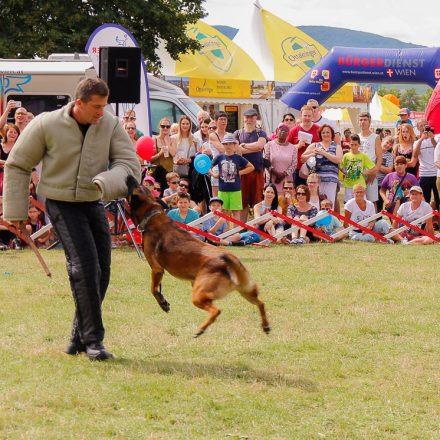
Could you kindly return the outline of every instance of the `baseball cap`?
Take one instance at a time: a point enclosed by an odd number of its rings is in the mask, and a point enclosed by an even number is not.
[[[238,143],[238,141],[234,138],[232,134],[226,134],[221,142],[222,144],[231,143]]]
[[[423,194],[423,191],[421,187],[419,186],[413,186],[410,188],[410,192],[415,191]]]
[[[143,179],[144,183],[145,181],[149,181],[153,183],[157,182],[156,181],[154,177],[148,175]]]
[[[222,204],[220,205],[223,205],[223,200],[219,197],[212,197],[211,199],[210,197],[209,204],[209,205],[214,202],[218,202]]]
[[[256,116],[258,115],[257,111],[253,108],[251,108],[249,109],[245,111],[244,111],[243,115],[246,116]]]
[[[402,115],[406,115],[410,114],[410,110],[407,108],[402,108],[400,109],[398,114],[400,115],[404,114]]]

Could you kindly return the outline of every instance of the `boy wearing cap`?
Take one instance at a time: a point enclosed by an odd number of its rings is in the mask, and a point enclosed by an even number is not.
[[[397,212],[397,216],[410,223],[418,219],[423,216],[432,212],[432,206],[424,200],[422,188],[419,186],[412,186],[409,191],[409,195],[410,201],[403,203],[399,208]],[[411,229],[405,231],[400,234],[404,238],[402,242],[404,244],[421,244],[421,245],[434,243],[430,237],[421,235],[416,231]],[[425,231],[430,234],[434,235],[432,217],[425,220]],[[394,229],[399,227],[398,221],[394,220],[392,225]]]
[[[227,222],[223,217],[215,216],[203,222],[202,226],[202,230],[216,236],[220,235],[227,231]],[[220,197],[212,197],[209,202],[209,208],[211,212],[217,211],[222,212],[223,201]]]
[[[236,153],[237,142],[232,135],[228,134],[223,137],[222,144],[225,149],[225,153],[219,154],[213,161],[210,173],[214,178],[219,178],[219,191],[218,196],[223,200],[223,206],[226,211],[230,211],[231,216],[238,220],[240,219],[240,213],[242,209],[241,176],[250,173],[254,170],[254,166],[246,159]],[[219,172],[215,173],[212,169],[218,165]]]
[[[397,127],[401,124],[406,123],[411,125],[412,126],[413,125],[412,122],[409,117],[410,117],[410,110],[407,108],[401,108],[398,114],[400,118],[396,123],[395,126]]]

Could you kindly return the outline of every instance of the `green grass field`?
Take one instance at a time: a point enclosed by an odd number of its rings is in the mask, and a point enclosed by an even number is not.
[[[42,251],[54,276],[47,279],[31,251],[8,251],[0,254],[0,439],[7,439],[297,439],[440,439],[440,317],[438,277],[439,247],[433,246],[417,247],[354,243],[233,249],[259,283],[273,329],[269,337],[262,332],[256,308],[234,293],[218,303],[223,312],[216,323],[199,340],[191,337],[206,314],[191,305],[189,284],[165,275],[163,291],[171,306],[169,315],[163,312],[149,293],[149,267],[131,250],[114,250],[112,280],[104,306],[106,345],[118,358],[114,362],[95,363],[82,356],[70,357],[64,354],[73,314],[73,306],[62,250]]]

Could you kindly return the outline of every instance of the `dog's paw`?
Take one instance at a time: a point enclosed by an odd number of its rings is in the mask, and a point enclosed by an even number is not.
[[[263,331],[267,334],[269,334],[271,330],[270,326],[263,326]]]
[[[193,338],[197,338],[202,335],[205,331],[206,330],[199,329],[193,336]]]
[[[168,313],[170,310],[170,305],[163,297],[163,300],[159,301],[159,304],[162,310]]]

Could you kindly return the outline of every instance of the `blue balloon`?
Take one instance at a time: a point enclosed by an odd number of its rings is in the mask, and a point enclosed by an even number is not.
[[[194,163],[194,167],[200,174],[204,174],[208,173],[211,167],[212,162],[210,157],[208,155],[204,154],[200,154],[195,157]]]
[[[326,227],[330,225],[332,216],[329,213],[327,216],[320,219],[315,222],[316,226],[321,227],[321,226],[325,226]],[[320,214],[328,211],[325,210],[322,210],[317,213]]]

